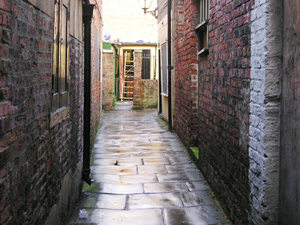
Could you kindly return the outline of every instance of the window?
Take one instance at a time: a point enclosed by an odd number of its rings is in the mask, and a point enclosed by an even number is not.
[[[162,94],[166,96],[168,95],[168,78],[167,61],[167,45],[166,43],[161,46],[162,59],[160,60],[162,60],[161,64],[162,70],[162,79],[163,77],[162,81],[163,85]]]
[[[198,23],[195,29],[198,39],[198,55],[207,55],[208,53],[208,31],[209,11],[209,0],[198,0],[198,9],[199,15],[198,13],[199,18]]]
[[[68,5],[66,0],[56,0],[55,5],[54,33],[53,61],[52,87],[52,104],[51,108],[53,112],[54,111],[61,107],[66,106],[68,102],[68,80],[69,68],[68,63],[69,59],[69,48],[68,44],[69,30],[69,14]]]
[[[150,79],[150,72],[151,55],[150,50],[143,50],[142,53],[142,79]]]

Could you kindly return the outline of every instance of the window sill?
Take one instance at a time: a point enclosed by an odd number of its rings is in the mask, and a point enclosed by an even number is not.
[[[50,117],[50,128],[52,128],[63,121],[69,117],[70,113],[70,107],[62,107],[53,112],[51,112]]]
[[[168,97],[168,94],[165,93],[161,93],[162,96],[167,97]]]
[[[195,31],[200,31],[205,29],[208,24],[208,20],[206,20],[202,22],[195,27]]]
[[[210,53],[209,52],[208,48],[205,48],[201,49],[200,52],[199,50],[197,54],[199,55],[197,56],[206,56]]]

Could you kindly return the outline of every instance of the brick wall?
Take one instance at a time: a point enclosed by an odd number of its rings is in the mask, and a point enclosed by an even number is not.
[[[197,14],[197,9],[193,0],[181,1],[183,0],[178,0],[174,3],[178,5],[175,7],[175,24],[176,24],[174,41],[175,51],[174,49],[175,59],[175,72],[176,76],[175,85],[175,98],[174,121],[174,129],[186,145],[194,145],[197,138],[198,121],[197,120],[197,73],[198,64],[197,57],[197,39],[194,30],[194,19]]]
[[[134,53],[134,88],[133,105],[133,109],[139,109],[156,108],[158,103],[158,81],[156,80],[145,80],[141,79],[142,69],[142,50],[135,50]]]
[[[133,109],[141,109],[143,108],[142,103],[142,90],[141,86],[142,78],[141,80],[142,68],[142,50],[135,50],[134,53],[134,79],[133,102]]]
[[[20,0],[5,0],[0,2],[0,104],[0,224],[6,225],[11,224],[59,224],[61,218],[67,218],[68,211],[73,205],[80,192],[81,181],[83,117],[83,45],[82,41],[70,36],[70,78],[69,103],[67,107],[51,113],[52,63],[53,35],[53,15],[45,13],[26,1]]]
[[[200,65],[198,69],[197,46],[197,39],[194,29],[196,25],[197,15],[196,1],[189,0],[183,1],[178,0],[176,10],[175,60],[176,83],[175,84],[176,94],[174,126],[176,131],[184,142],[189,145],[198,137],[198,145],[200,153],[200,159],[198,164],[231,220],[236,224],[247,224],[248,220],[250,191],[248,175],[249,163],[248,153],[249,133],[250,69],[250,22],[251,0],[232,0],[222,1],[210,0],[209,41],[209,55],[199,58]]]
[[[231,219],[236,224],[247,224],[249,207],[249,196],[250,190],[248,176],[249,161],[248,154],[249,130],[249,113],[250,109],[249,105],[250,91],[250,23],[251,1],[247,0],[233,1],[210,1],[209,38],[209,56],[200,58],[199,85],[199,142],[200,158],[199,163],[214,191],[223,204],[224,208]]]
[[[92,67],[91,74],[91,93],[92,91],[91,100],[91,135],[92,133],[91,139],[94,139],[98,128],[101,115],[102,107],[102,49],[102,28],[103,24],[101,12],[102,10],[102,0],[91,0],[90,3],[92,4],[96,4],[93,15],[92,23],[91,46],[91,63]]]
[[[103,109],[106,110],[111,110],[113,109],[114,93],[114,74],[115,58],[113,50],[103,50],[103,98]]]
[[[143,80],[141,81],[142,95],[142,104],[144,109],[157,108],[158,102],[158,80]]]

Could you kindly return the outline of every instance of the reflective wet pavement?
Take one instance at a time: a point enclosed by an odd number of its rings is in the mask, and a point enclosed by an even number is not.
[[[119,111],[106,112],[93,151],[93,158],[92,175],[95,181],[90,187],[86,185],[80,202],[71,219],[70,225],[191,225],[214,224],[230,224],[225,217],[221,208],[218,204],[200,172],[194,165],[184,147],[176,136],[162,128],[157,121],[156,111],[128,111],[129,106],[124,104],[116,106]]]

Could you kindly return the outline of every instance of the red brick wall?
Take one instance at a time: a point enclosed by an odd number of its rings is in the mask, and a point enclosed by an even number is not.
[[[141,77],[142,71],[142,50],[135,50],[134,53],[134,88],[133,93],[134,91],[133,98],[133,109],[141,109],[143,108],[142,99],[143,90],[142,89],[142,81]]]
[[[58,218],[67,218],[68,213],[80,191],[83,133],[83,42],[71,36],[70,39],[70,78],[69,101],[68,107],[55,114],[57,119],[56,124],[50,127],[50,122],[54,118],[51,113],[52,65],[53,35],[53,16],[46,14],[26,1],[20,0],[6,0],[0,2],[0,191],[0,224],[6,225],[11,224],[44,224],[51,211],[59,202],[64,201],[61,207],[62,211]],[[67,190],[61,200],[60,195],[62,189]]]
[[[111,110],[113,109],[114,93],[114,74],[115,58],[113,50],[105,50],[103,53],[103,87],[104,87],[102,91],[103,95],[103,109],[106,110]]]
[[[175,14],[176,25],[174,38],[175,40],[175,47],[174,51],[175,57],[175,72],[176,76],[175,85],[175,100],[174,123],[174,128],[176,132],[181,138],[185,144],[189,146],[195,143],[197,136],[198,123],[197,118],[197,69],[198,65],[197,56],[197,39],[194,30],[194,18],[197,13],[197,9],[192,0],[176,0]]]
[[[101,15],[102,5],[102,0],[92,0],[90,4],[96,4],[93,15],[92,23],[91,50],[92,48],[91,57],[91,93],[92,91],[91,100],[91,135],[92,133],[91,139],[94,139],[97,131],[100,120],[102,108],[102,67],[101,63],[102,57],[102,28],[103,24]]]
[[[197,71],[197,39],[194,31],[197,9],[194,0],[177,1],[178,7],[177,18],[181,19],[183,15],[184,23],[179,22],[176,28],[175,50],[176,58],[175,64],[176,78],[175,129],[185,143],[190,144],[193,138],[198,134],[198,145],[200,153],[199,166],[231,219],[237,224],[247,224],[249,205],[249,196],[250,192],[248,176],[249,163],[248,152],[250,73],[250,20],[251,0],[229,0],[225,1],[210,0],[209,41],[209,55],[200,58],[200,69]],[[197,86],[197,76],[199,81]]]

